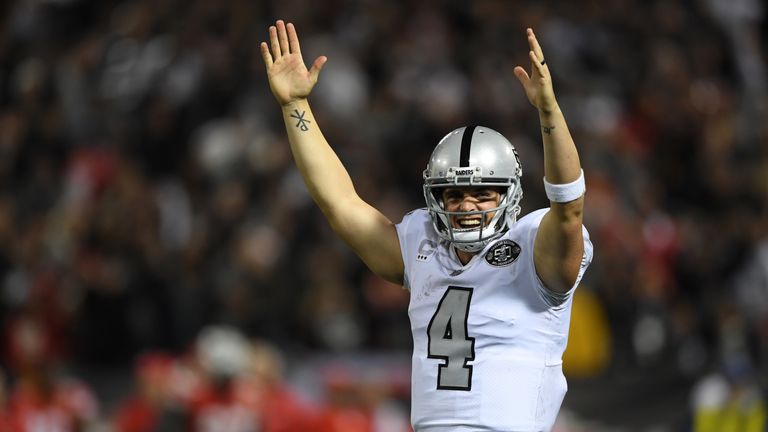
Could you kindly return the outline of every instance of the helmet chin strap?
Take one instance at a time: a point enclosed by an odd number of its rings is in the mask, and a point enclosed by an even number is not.
[[[459,243],[454,243],[452,244],[455,248],[464,252],[471,253],[475,253],[483,249],[488,242],[479,242],[475,243],[465,243],[467,244]]]

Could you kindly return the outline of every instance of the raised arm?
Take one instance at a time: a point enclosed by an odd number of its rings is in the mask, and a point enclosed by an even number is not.
[[[301,55],[299,40],[293,24],[277,21],[276,25],[269,28],[270,45],[262,41],[260,48],[266,67],[270,88],[281,108],[293,156],[311,195],[326,217],[334,231],[353,249],[373,272],[392,282],[402,284],[404,268],[395,226],[390,220],[358,196],[348,173],[322,134],[312,113],[307,98],[318,79],[319,74],[327,59],[323,56],[317,58],[308,71]]]
[[[554,94],[551,76],[541,48],[532,29],[527,29],[527,37],[530,49],[531,71],[530,76],[523,67],[517,66],[513,71],[522,85],[529,100],[538,110],[542,132],[546,181],[552,184],[566,184],[578,180],[581,174],[581,166],[577,150]],[[537,273],[546,286],[553,291],[564,292],[571,288],[577,278],[584,251],[582,228],[582,217],[584,200],[583,196],[566,203],[550,201],[550,210],[544,217],[539,228],[535,242],[534,257]]]

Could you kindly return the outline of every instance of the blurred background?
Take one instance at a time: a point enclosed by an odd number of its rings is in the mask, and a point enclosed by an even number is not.
[[[765,391],[768,380],[768,96],[766,4],[759,0],[445,1],[259,0],[7,0],[0,3],[0,326],[0,431],[251,431],[408,432],[410,334],[406,292],[371,275],[335,236],[309,198],[290,155],[279,110],[270,93],[258,47],[277,17],[296,23],[307,64],[320,54],[330,57],[311,98],[319,124],[349,170],[361,196],[395,221],[422,204],[421,174],[432,148],[446,132],[471,122],[498,129],[518,147],[524,169],[523,213],[548,205],[542,188],[543,166],[538,119],[511,72],[516,64],[528,66],[525,27],[535,28],[554,78],[556,92],[580,152],[588,185],[585,222],[595,245],[595,258],[576,296],[565,366],[570,386],[556,431],[765,431],[768,427]]]

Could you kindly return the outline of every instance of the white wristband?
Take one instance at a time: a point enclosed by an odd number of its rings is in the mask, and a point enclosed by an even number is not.
[[[549,183],[544,177],[544,185],[546,194],[550,201],[560,203],[566,203],[578,199],[584,194],[586,189],[583,170],[582,169],[579,178],[570,183],[564,184],[555,184]]]

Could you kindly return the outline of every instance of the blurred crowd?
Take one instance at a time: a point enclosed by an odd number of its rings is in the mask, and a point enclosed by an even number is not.
[[[635,0],[514,2],[499,0],[331,0],[325,1],[19,0],[0,3],[0,312],[6,405],[24,399],[30,363],[57,376],[62,387],[43,385],[49,395],[63,390],[72,411],[93,417],[103,399],[72,371],[137,370],[136,378],[172,375],[212,323],[226,326],[296,360],[307,353],[406,352],[411,348],[406,292],[371,275],[349,249],[337,240],[311,201],[292,162],[279,110],[270,94],[257,46],[277,17],[295,22],[307,64],[321,54],[330,58],[310,99],[324,133],[349,170],[360,195],[396,222],[410,209],[423,206],[420,177],[433,146],[450,130],[472,122],[498,129],[517,146],[523,164],[523,213],[548,205],[542,188],[543,166],[538,119],[511,72],[514,65],[527,65],[526,26],[535,28],[554,76],[555,89],[580,152],[587,182],[586,224],[595,245],[595,258],[581,286],[570,346],[603,347],[573,355],[572,370],[583,377],[646,368],[662,362],[700,384],[691,389],[691,426],[717,423],[718,410],[746,397],[765,422],[764,392],[768,379],[768,34],[765,5],[758,0]],[[98,415],[110,419],[120,405],[113,395]]]
[[[198,431],[221,432],[411,432],[405,402],[409,390],[407,368],[390,368],[389,377],[370,374],[350,374],[357,368],[352,364],[342,364],[337,361],[318,363],[311,371],[317,375],[316,396],[288,382],[284,373],[286,365],[282,352],[268,341],[248,338],[236,328],[222,325],[205,326],[187,352],[147,351],[136,357],[131,369],[132,381],[120,389],[117,398],[107,406],[87,380],[66,373],[46,359],[28,355],[22,358],[13,378],[12,392],[0,394],[0,431],[18,432],[112,431],[119,432],[181,432]]]

